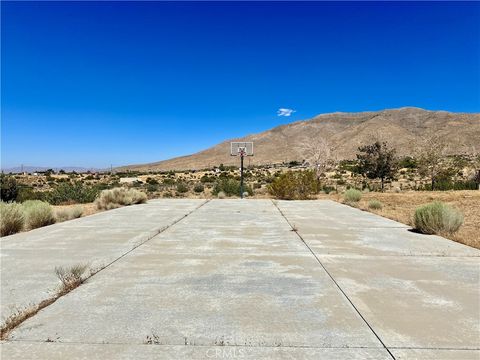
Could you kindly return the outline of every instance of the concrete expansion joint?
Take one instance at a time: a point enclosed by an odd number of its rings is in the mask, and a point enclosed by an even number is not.
[[[161,233],[174,226],[210,201],[208,199],[186,214],[175,220],[170,224],[155,230],[151,230],[145,240],[137,244],[131,249],[118,257],[109,263],[90,272],[90,275],[84,278],[79,285],[66,292],[61,292],[53,295],[46,299],[44,299],[38,303],[33,305],[29,305],[28,308],[20,312],[17,317],[21,320],[15,321],[15,324],[7,329],[7,323],[2,324],[1,340],[6,340],[11,332],[25,321],[35,316],[40,311],[50,306],[60,298],[72,293],[77,288],[104,270],[131,253],[136,249],[145,244]],[[6,319],[15,316],[13,314]]]
[[[278,205],[278,203],[272,200],[272,203],[277,209],[281,215],[289,225],[298,237],[307,248],[317,261],[336,286],[353,308],[360,317],[372,332],[381,344],[386,351],[387,351],[391,358],[395,360],[394,354],[393,355],[379,336],[357,308],[352,301],[347,295],[327,269],[315,253],[310,247],[299,233],[297,228],[292,224],[290,222]]]

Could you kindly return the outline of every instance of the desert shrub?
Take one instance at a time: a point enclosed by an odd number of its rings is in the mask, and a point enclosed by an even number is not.
[[[55,215],[57,222],[61,222],[81,217],[83,213],[83,209],[79,206],[76,206],[72,208],[67,208],[56,210]]]
[[[477,190],[478,186],[476,182],[471,180],[461,181],[454,181],[447,179],[440,179],[435,182],[434,190],[438,191],[459,190]],[[426,184],[418,188],[420,190],[427,191],[431,191],[431,184]]]
[[[317,194],[319,189],[319,183],[314,172],[310,170],[306,171],[289,171],[276,177],[268,187],[268,190],[271,195],[278,199],[292,200],[299,199],[299,200],[308,199],[313,195]]]
[[[162,183],[164,184],[162,185],[175,185],[175,180],[173,179],[166,178],[168,179],[163,179]]]
[[[426,234],[451,234],[457,231],[463,223],[463,216],[461,212],[444,203],[438,201],[418,207],[414,214],[414,221],[415,229]]]
[[[0,236],[6,236],[17,233],[23,229],[25,221],[23,210],[21,205],[16,203],[10,203],[0,202]]]
[[[146,189],[147,191],[152,193],[158,191],[159,187],[159,185],[157,184],[148,183],[146,187]]]
[[[18,193],[18,187],[16,179],[12,176],[8,175],[0,174],[0,184],[1,188],[0,193],[0,200],[6,202],[8,202],[15,201]]]
[[[330,186],[323,186],[322,190],[323,190],[325,194],[329,194],[330,192],[335,191],[335,188]]]
[[[55,217],[51,205],[45,202],[38,200],[26,200],[22,205],[25,216],[25,224],[28,229],[33,229],[49,225],[55,223]]]
[[[370,201],[369,201],[368,205],[369,209],[378,210],[382,208],[383,204],[379,201],[375,199]]]
[[[356,189],[348,189],[344,194],[344,198],[345,202],[350,203],[355,203],[361,200],[362,195],[361,191],[360,191]]]
[[[226,198],[226,194],[222,191],[220,191],[219,193],[218,191],[217,197],[220,199],[224,199]]]
[[[215,182],[216,179],[215,176],[209,176],[205,174],[206,175],[203,175],[200,179],[201,182],[204,183],[211,183]]]
[[[217,181],[214,186],[212,190],[212,195],[217,195],[222,192],[227,196],[240,196],[240,181],[230,178],[222,178]],[[248,185],[244,183],[244,191],[250,195],[254,194],[252,188]]]
[[[185,193],[189,191],[189,189],[187,185],[185,183],[181,182],[182,183],[178,183],[176,187],[176,191],[179,193]]]
[[[46,194],[45,200],[52,204],[56,205],[68,203],[86,203],[93,202],[99,194],[100,190],[97,186],[89,186],[85,185],[80,182],[76,182],[72,184],[70,183],[63,183],[59,184],[51,191]]]
[[[95,201],[95,204],[98,209],[102,209],[107,210],[124,206],[135,204],[145,203],[147,200],[146,194],[138,190],[134,189],[118,188],[107,190],[103,190]]]
[[[46,196],[49,193],[34,190],[30,187],[26,186],[21,186],[18,191],[17,197],[16,200],[18,202],[24,202],[28,200],[45,200]]]
[[[204,186],[201,184],[199,183],[195,185],[193,190],[194,190],[195,193],[202,193],[204,190]]]

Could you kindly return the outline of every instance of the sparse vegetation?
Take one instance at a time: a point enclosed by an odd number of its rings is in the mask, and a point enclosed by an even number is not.
[[[16,203],[8,203],[0,202],[0,234],[2,237],[14,234],[21,231],[24,227],[25,222],[25,218],[22,206]]]
[[[147,197],[145,193],[135,189],[119,188],[113,188],[115,189],[103,190],[95,201],[97,208],[105,210],[117,208],[123,206],[128,206],[128,205],[144,203],[147,201]]]
[[[426,234],[452,234],[458,231],[458,230],[463,223],[463,216],[461,212],[448,205],[438,201],[418,207],[414,214],[414,227],[419,231]]]
[[[25,216],[25,224],[27,229],[33,229],[53,224],[55,223],[55,217],[51,205],[45,202],[38,200],[27,200],[22,205]]]
[[[23,322],[54,302],[83,283],[86,279],[83,275],[88,268],[86,265],[75,265],[69,268],[59,267],[55,267],[55,272],[61,283],[59,290],[52,296],[35,305],[31,305],[23,309],[17,309],[9,316],[5,319],[0,329],[0,340],[6,340],[8,337],[11,331]],[[90,276],[95,273],[90,272]]]
[[[354,204],[358,202],[359,202],[362,197],[362,192],[356,189],[349,189],[345,191],[344,195],[344,199],[345,203],[350,204]]]
[[[79,206],[76,206],[72,208],[66,208],[60,209],[55,211],[55,217],[57,221],[57,222],[61,222],[81,217],[83,213],[83,209]]]
[[[381,202],[375,199],[371,200],[370,200],[368,204],[368,208],[374,210],[378,210],[382,209],[382,205],[383,206]]]

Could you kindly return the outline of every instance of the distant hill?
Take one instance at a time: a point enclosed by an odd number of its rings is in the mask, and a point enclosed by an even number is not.
[[[340,112],[320,115],[310,119],[276,127],[270,130],[237,139],[228,140],[195,154],[147,164],[132,165],[119,168],[121,170],[179,170],[208,168],[222,163],[226,165],[238,164],[238,159],[229,156],[230,148],[230,141],[254,141],[255,156],[246,160],[255,165],[277,163],[295,160],[302,160],[301,143],[319,136],[325,137],[336,150],[337,159],[354,159],[359,146],[373,141],[375,136],[387,141],[391,146],[395,147],[400,155],[407,155],[412,154],[417,140],[422,136],[437,134],[447,143],[451,154],[471,153],[473,145],[480,147],[480,114],[468,113],[454,113],[443,111],[429,111],[418,108],[407,107],[403,108],[371,112],[349,113]]]
[[[77,167],[68,166],[66,167],[50,167],[28,166],[23,166],[23,168],[19,166],[20,167],[4,168],[0,170],[7,174],[10,173],[18,173],[25,172],[29,173],[45,171],[49,169],[53,169],[56,172],[63,170],[66,172],[70,172],[74,171],[78,173],[84,173],[88,171],[93,172],[98,172],[105,171],[102,169],[93,168]]]

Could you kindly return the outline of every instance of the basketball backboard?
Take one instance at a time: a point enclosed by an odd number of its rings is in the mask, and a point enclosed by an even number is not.
[[[254,155],[253,148],[253,142],[231,142],[231,156],[252,156]]]

